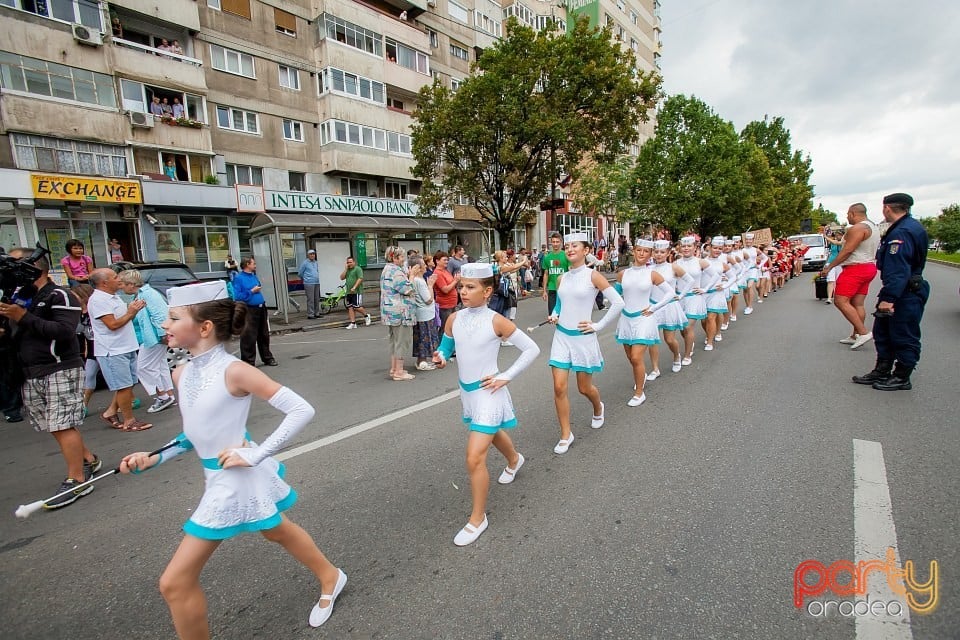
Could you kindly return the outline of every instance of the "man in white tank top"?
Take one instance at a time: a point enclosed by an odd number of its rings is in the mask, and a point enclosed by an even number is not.
[[[876,225],[868,219],[865,204],[855,203],[848,208],[847,217],[849,226],[844,236],[842,250],[832,262],[824,265],[820,276],[826,275],[833,267],[841,266],[842,270],[837,279],[834,295],[834,303],[841,313],[852,325],[852,334],[839,341],[844,344],[850,344],[852,349],[857,349],[873,338],[872,334],[865,325],[866,312],[864,305],[870,284],[877,275],[875,256],[880,239],[880,232]]]

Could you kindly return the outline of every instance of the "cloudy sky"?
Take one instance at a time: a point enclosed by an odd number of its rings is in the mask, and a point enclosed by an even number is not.
[[[767,114],[784,117],[795,147],[809,153],[814,167],[815,202],[842,215],[853,201],[865,201],[870,217],[879,222],[882,195],[897,191],[909,192],[916,199],[915,216],[938,215],[942,206],[960,201],[960,1],[949,0],[662,0],[662,67],[665,91],[697,96],[738,128]]]

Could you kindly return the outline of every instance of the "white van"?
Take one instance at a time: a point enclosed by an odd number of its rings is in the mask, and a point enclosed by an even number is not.
[[[791,236],[787,239],[792,242],[798,240],[809,248],[803,257],[803,271],[821,270],[826,263],[829,252],[829,247],[823,236],[819,234],[802,234]]]

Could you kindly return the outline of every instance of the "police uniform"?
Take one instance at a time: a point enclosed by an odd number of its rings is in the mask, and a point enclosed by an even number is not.
[[[910,376],[920,357],[921,347],[920,321],[931,288],[922,276],[927,257],[928,237],[924,228],[907,210],[907,214],[892,223],[881,239],[875,259],[881,275],[882,286],[878,296],[878,302],[893,303],[893,312],[890,316],[879,311],[873,326],[874,343],[877,351],[877,363],[873,372],[853,378],[855,382],[872,385],[875,389],[886,390],[911,389]],[[901,205],[909,207],[913,205],[913,198],[906,194],[899,193],[885,196],[883,205]]]

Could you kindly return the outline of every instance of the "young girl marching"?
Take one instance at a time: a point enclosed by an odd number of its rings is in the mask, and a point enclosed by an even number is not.
[[[616,287],[623,297],[624,307],[617,326],[616,339],[624,348],[625,354],[632,367],[634,375],[634,395],[628,400],[627,405],[633,407],[641,405],[646,399],[644,388],[646,377],[644,362],[644,354],[649,346],[659,344],[659,330],[656,312],[673,300],[674,291],[661,275],[647,264],[654,247],[653,241],[638,239],[634,244],[634,265],[619,274]],[[651,304],[652,294],[655,288],[659,293],[659,302]]]
[[[169,319],[163,324],[171,347],[183,347],[193,354],[193,360],[174,371],[184,431],[173,440],[178,445],[155,456],[140,451],[122,458],[120,473],[140,473],[195,448],[203,467],[206,488],[197,508],[183,527],[186,534],[160,578],[160,590],[170,609],[177,634],[182,639],[209,639],[207,605],[199,580],[202,569],[222,541],[244,532],[259,532],[268,540],[278,543],[314,573],[320,583],[322,594],[308,617],[311,626],[320,626],[330,617],[336,599],[346,583],[348,577],[325,558],[307,532],[280,513],[295,504],[296,492],[283,481],[284,467],[270,456],[312,419],[315,411],[302,397],[226,352],[223,344],[244,327],[245,307],[227,298],[225,282],[218,281],[169,289]],[[251,440],[246,428],[252,395],[266,401],[287,415],[273,434],[259,445]]]
[[[725,239],[721,236],[717,236],[712,239],[707,260],[711,265],[711,269],[704,272],[701,285],[706,291],[706,303],[707,317],[705,321],[704,329],[706,334],[705,351],[712,351],[715,346],[714,341],[722,341],[721,329],[723,314],[728,313],[726,298],[726,289],[729,284],[725,274],[730,268],[726,260],[726,256],[722,253]],[[710,282],[705,282],[712,272],[713,276]]]
[[[694,284],[694,279],[689,275],[675,262],[666,261],[670,254],[670,241],[657,239],[654,243],[653,258],[653,268],[669,286],[671,292],[667,301],[657,312],[658,327],[672,355],[672,370],[675,374],[681,371],[681,358],[677,332],[682,331],[688,322],[680,300]],[[653,343],[647,350],[651,363],[651,371],[646,377],[647,381],[652,381],[659,377],[659,346]],[[652,300],[656,303],[662,302],[659,289],[654,289]]]
[[[679,266],[694,279],[694,285],[685,295],[682,300],[683,305],[688,322],[682,332],[684,347],[684,356],[681,361],[682,366],[691,365],[695,341],[694,325],[696,320],[704,320],[707,316],[706,303],[704,295],[705,291],[701,286],[702,272],[711,266],[706,260],[695,255],[695,238],[691,236],[681,238],[680,259],[676,261]]]
[[[453,313],[446,321],[442,341],[434,359],[438,367],[443,368],[452,353],[456,352],[464,422],[469,430],[466,454],[466,465],[470,478],[473,503],[472,512],[467,524],[456,535],[453,542],[458,546],[466,546],[473,542],[486,530],[488,523],[485,511],[489,485],[486,457],[491,444],[501,452],[508,463],[498,480],[500,484],[511,484],[525,459],[515,448],[506,430],[515,427],[517,422],[510,394],[504,387],[537,357],[539,349],[533,340],[502,315],[486,306],[496,287],[492,265],[472,263],[461,266],[460,297],[464,308]],[[508,340],[521,351],[521,355],[507,371],[500,373],[496,364],[501,342]]]
[[[552,343],[549,364],[552,369],[555,402],[561,437],[553,451],[558,454],[565,454],[574,440],[570,423],[570,401],[568,395],[568,382],[570,370],[576,372],[578,391],[590,401],[593,409],[591,428],[601,428],[604,423],[604,408],[598,388],[593,384],[592,375],[603,369],[603,359],[596,334],[609,324],[617,320],[623,307],[623,300],[602,274],[587,267],[585,263],[590,244],[586,233],[574,233],[564,236],[565,252],[571,269],[560,277],[557,304],[548,319],[557,326]],[[602,292],[604,297],[612,305],[597,323],[591,321],[593,305],[598,291]]]

